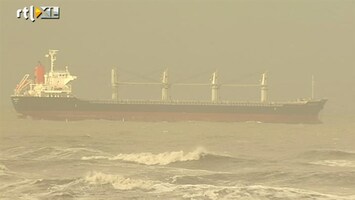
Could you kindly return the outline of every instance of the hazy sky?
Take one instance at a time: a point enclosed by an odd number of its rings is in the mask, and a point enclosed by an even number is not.
[[[68,65],[71,72],[79,77],[74,83],[74,92],[78,97],[99,99],[110,98],[110,68],[119,67],[121,80],[148,81],[140,77],[145,76],[159,80],[161,71],[168,66],[172,81],[193,82],[208,82],[212,72],[218,68],[221,82],[240,83],[256,83],[259,79],[259,74],[266,70],[270,73],[270,99],[275,100],[293,100],[297,98],[309,97],[311,92],[311,74],[316,76],[316,97],[329,99],[325,112],[355,112],[355,1],[329,0],[289,0],[269,1],[265,0],[239,1],[142,1],[107,1],[26,1],[0,0],[1,34],[0,56],[1,64],[1,78],[0,82],[1,100],[5,105],[10,105],[10,97],[15,86],[26,73],[33,74],[33,69],[40,60],[48,68],[48,60],[44,56],[49,49],[59,49],[57,64],[58,69]],[[40,6],[45,5],[60,6],[62,17],[58,20],[38,20],[34,22],[16,18],[16,10],[31,5]],[[210,87],[181,87],[175,86],[171,97],[175,99],[210,99]],[[122,98],[139,98],[160,99],[160,87],[121,87]],[[258,99],[259,91],[254,89],[248,91],[244,89],[222,88],[221,97],[225,99]],[[142,76],[133,76],[134,73]]]

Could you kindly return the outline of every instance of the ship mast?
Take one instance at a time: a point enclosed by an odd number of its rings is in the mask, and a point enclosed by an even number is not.
[[[118,100],[118,78],[117,71],[116,69],[112,69],[111,73],[111,77],[112,93],[112,100]]]
[[[49,54],[46,54],[46,57],[50,57],[51,62],[51,66],[50,73],[53,73],[54,69],[54,62],[56,59],[55,55],[56,55],[59,50],[49,50]]]
[[[219,86],[218,81],[217,71],[215,71],[212,75],[212,79],[210,80],[212,80],[211,84],[212,88],[212,92],[211,97],[212,102],[218,102],[219,100],[219,88],[220,84]]]
[[[211,83],[173,83],[174,86],[211,86],[211,102],[216,103],[220,102],[219,90],[221,86],[232,87],[261,87],[261,102],[268,102],[268,93],[267,76],[266,72],[262,74],[262,78],[259,84],[220,84],[218,80],[218,72],[216,71],[212,74]],[[112,99],[117,101],[118,97],[118,86],[121,85],[161,85],[161,100],[167,102],[171,101],[170,92],[170,88],[172,84],[169,81],[168,69],[165,69],[162,74],[161,82],[119,82],[117,79],[117,74],[116,70],[112,69],[111,79],[112,89]]]
[[[168,101],[170,99],[169,94],[169,90],[170,86],[168,78],[168,69],[167,69],[165,70],[164,71],[162,77],[162,101]]]
[[[267,77],[267,72],[265,72],[262,74],[261,85],[261,102],[264,103],[268,101],[268,92]]]

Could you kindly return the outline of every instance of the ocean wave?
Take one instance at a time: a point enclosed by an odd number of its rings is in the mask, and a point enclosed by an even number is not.
[[[56,148],[47,156],[43,156],[40,158],[45,159],[79,159],[84,155],[92,155],[93,153],[96,154],[108,154],[104,152],[99,150],[87,148],[85,148],[79,147],[81,148],[76,147],[74,148]]]
[[[62,185],[79,185],[75,184],[75,180],[65,179],[66,180],[56,179],[21,179],[21,180],[6,184],[0,188],[0,199],[24,199],[28,200],[33,199],[72,199],[73,195],[71,194],[73,190],[78,190],[78,187],[72,188],[67,188],[64,190],[58,190],[53,188],[59,187]]]
[[[20,179],[20,180],[13,182],[5,184],[0,187],[0,194],[10,193],[10,194],[14,192],[14,191],[18,191],[22,189],[22,188],[26,188],[31,186],[36,183],[37,180],[24,179]]]
[[[322,160],[318,161],[310,162],[310,164],[321,165],[333,167],[349,167],[353,168],[355,167],[355,163],[354,161],[344,160]]]
[[[58,193],[51,193],[44,196],[45,197],[47,198],[45,199],[59,199],[57,200],[61,199],[60,200],[66,199],[70,200],[68,199],[75,199],[74,197],[76,196],[74,195],[69,192],[60,192]]]
[[[8,171],[8,169],[5,165],[1,164],[0,165],[0,173],[6,171]]]
[[[350,200],[355,199],[355,195],[349,196],[342,196],[327,194],[309,190],[295,188],[258,185],[215,185],[214,183],[196,184],[176,184],[176,182],[165,182],[148,180],[144,180],[136,178],[130,178],[119,175],[108,174],[100,172],[91,172],[83,178],[82,177],[83,182],[95,187],[104,185],[108,185],[117,190],[142,190],[146,192],[146,194],[159,194],[164,200],[164,197],[169,198],[172,196],[187,199],[205,199],[216,200],[223,199],[227,200],[238,199],[245,199],[249,200],[260,199],[269,199],[296,200],[301,199],[318,200]],[[91,190],[96,188],[90,188]]]
[[[16,192],[20,195],[27,194],[27,191],[32,190],[31,197],[40,197],[40,199],[67,199],[78,198],[90,195],[101,194],[105,193],[109,197],[115,197],[118,193],[113,190],[119,190],[131,193],[124,193],[128,195],[135,193],[141,195],[149,199],[149,197],[163,199],[193,199],[216,200],[232,200],[236,199],[245,200],[272,199],[281,200],[296,200],[300,199],[309,200],[348,200],[355,199],[355,195],[349,196],[343,196],[327,194],[309,190],[295,188],[260,185],[232,185],[226,184],[216,185],[215,183],[205,184],[177,184],[173,182],[164,182],[156,180],[143,179],[138,177],[127,177],[120,174],[112,174],[94,171],[84,176],[71,179],[39,179],[30,181],[18,182],[16,187],[12,186],[8,186],[6,190],[0,190],[4,193],[2,197],[10,197],[12,193]],[[138,189],[140,193],[136,193]],[[140,197],[135,195],[135,198]]]
[[[12,174],[11,173],[10,171],[5,165],[1,164],[0,164],[0,176],[4,176]]]
[[[166,152],[157,154],[149,153],[123,154],[119,154],[115,156],[96,156],[82,157],[82,160],[94,160],[98,159],[115,160],[119,160],[138,163],[140,164],[151,165],[166,165],[177,162],[191,161],[195,160],[199,160],[207,155],[213,155],[209,153],[203,148],[198,148],[194,150],[194,151],[186,153],[184,151]]]
[[[156,189],[151,193],[160,193],[161,196],[163,192],[164,193],[170,193],[179,194],[185,199],[198,199],[221,200],[232,200],[236,199],[245,200],[269,199],[288,200],[296,200],[300,199],[309,200],[353,200],[355,196],[341,196],[325,194],[313,191],[306,190],[294,188],[280,187],[275,187],[259,185],[241,186],[226,186],[204,185],[174,185],[162,184],[160,185],[156,185],[152,188]]]
[[[61,147],[42,147],[30,149],[25,148],[21,148],[11,149],[6,152],[6,158],[9,159],[13,159],[36,160],[51,160],[64,159],[62,160],[69,159],[79,159],[83,156],[93,155],[111,155],[109,154],[99,150],[81,147],[67,147],[69,148]]]
[[[299,158],[307,159],[320,160],[334,160],[347,160],[352,159],[350,160],[355,160],[355,152],[342,150],[330,149],[323,149],[321,150],[315,150],[307,151],[299,155]]]
[[[137,189],[145,191],[147,196],[157,194],[163,199],[168,199],[173,196],[174,198],[193,199],[225,200],[240,199],[250,200],[263,199],[296,200],[300,199],[311,200],[349,200],[354,199],[355,196],[341,196],[326,194],[308,190],[285,187],[276,187],[260,185],[229,185],[197,184],[177,184],[158,181],[135,179],[125,177],[118,175],[107,174],[100,172],[92,172],[83,179],[85,183],[95,186],[109,185],[115,189],[122,190],[135,190]],[[96,188],[90,188],[91,190]]]
[[[126,178],[120,175],[115,175],[107,174],[100,172],[90,172],[84,179],[85,182],[92,185],[105,185],[110,184],[113,188],[121,190],[128,190],[137,189],[150,190],[154,184],[154,182],[150,181],[143,180],[137,179]]]

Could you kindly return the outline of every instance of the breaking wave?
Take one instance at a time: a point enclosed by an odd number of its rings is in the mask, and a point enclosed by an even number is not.
[[[310,164],[322,165],[326,166],[335,167],[355,167],[355,163],[354,161],[344,160],[319,160],[321,161],[310,162]]]
[[[115,156],[96,156],[82,157],[82,160],[94,160],[98,159],[115,160],[119,160],[138,163],[140,164],[151,165],[167,165],[171,163],[198,160],[202,158],[207,155],[212,155],[203,148],[197,148],[197,149],[191,152],[186,153],[183,151],[167,152],[156,154],[151,153],[123,154],[119,154]]]
[[[290,199],[307,199],[312,200],[316,199],[329,200],[347,200],[354,199],[355,196],[343,196],[331,195],[302,189],[283,187],[275,187],[259,185],[235,185],[229,186],[206,184],[176,184],[164,182],[128,178],[118,175],[107,174],[100,172],[91,172],[83,179],[85,183],[96,186],[103,185],[109,185],[118,190],[136,190],[134,189],[144,190],[150,194],[159,194],[159,196],[168,198],[172,193],[176,197],[180,196],[184,199],[206,199],[215,200],[224,199],[228,200],[235,199],[246,199],[250,200],[257,199],[281,199],[285,200]]]
[[[106,173],[98,172],[90,172],[84,179],[85,182],[90,184],[93,185],[105,185],[107,184],[112,185],[113,188],[121,190],[128,190],[137,189],[150,190],[155,182],[136,179],[126,178],[122,176],[118,175],[104,174]]]
[[[16,187],[10,186],[0,189],[4,193],[3,197],[10,197],[15,191],[23,194],[30,190],[33,191],[27,199],[39,197],[47,199],[69,199],[78,198],[90,195],[102,194],[103,191],[109,195],[118,194],[114,190],[119,190],[127,192],[126,195],[134,195],[139,189],[139,195],[144,195],[144,197],[155,199],[158,195],[162,199],[183,199],[232,200],[236,199],[247,200],[268,199],[291,200],[301,199],[312,200],[350,200],[355,198],[355,196],[342,196],[325,194],[309,190],[285,187],[279,187],[260,185],[232,185],[228,184],[218,185],[214,183],[206,184],[177,184],[173,182],[166,182],[127,177],[120,175],[110,174],[93,171],[84,176],[73,179],[47,179],[27,180],[16,184]],[[113,189],[113,191],[107,189],[109,188]]]

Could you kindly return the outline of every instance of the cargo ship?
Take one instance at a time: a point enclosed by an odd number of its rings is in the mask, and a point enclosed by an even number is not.
[[[20,117],[37,119],[58,120],[63,120],[68,121],[72,120],[101,119],[127,121],[207,121],[240,122],[252,121],[270,123],[320,123],[319,114],[323,108],[327,100],[323,99],[316,100],[312,97],[308,99],[299,99],[294,101],[284,102],[274,102],[268,100],[268,94],[267,73],[263,73],[259,84],[219,84],[217,71],[212,74],[211,82],[206,84],[179,84],[182,85],[206,85],[211,87],[211,101],[196,101],[176,100],[170,99],[170,89],[172,85],[169,81],[168,70],[163,71],[161,82],[153,83],[139,83],[119,82],[117,78],[117,71],[113,68],[111,77],[112,87],[112,98],[107,100],[87,100],[76,97],[72,92],[72,82],[78,78],[70,73],[68,67],[63,70],[56,70],[54,64],[58,50],[50,50],[46,56],[50,58],[50,69],[47,74],[43,65],[39,64],[35,69],[34,80],[30,79],[29,74],[26,74],[16,87],[11,98],[14,107]],[[119,98],[118,92],[119,86],[126,84],[157,84],[161,85],[161,100],[128,100]],[[219,96],[219,90],[221,86],[248,87],[260,87],[260,101],[231,101],[221,100]]]

